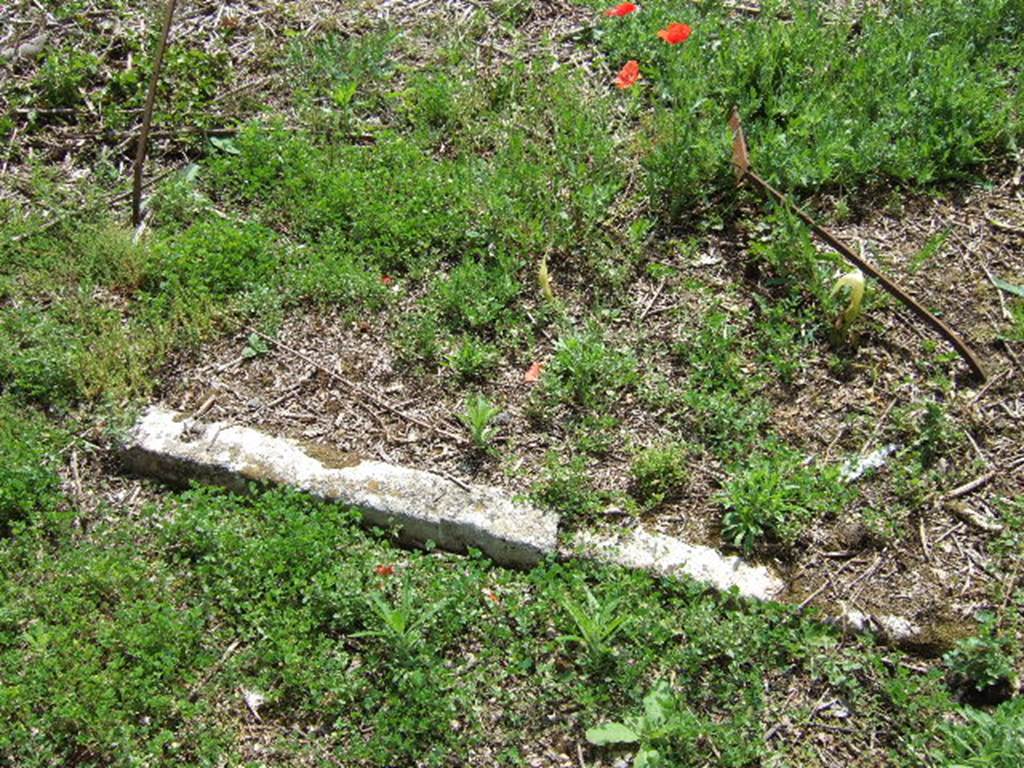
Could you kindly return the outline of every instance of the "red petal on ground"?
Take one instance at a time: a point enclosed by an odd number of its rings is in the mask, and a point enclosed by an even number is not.
[[[658,32],[656,35],[672,46],[686,41],[690,36],[692,32],[692,28],[688,25],[683,23],[673,23],[666,28]]]
[[[618,74],[614,82],[617,87],[621,89],[628,88],[637,82],[640,78],[639,65],[636,60],[629,60],[623,67]]]
[[[626,2],[605,11],[603,15],[610,17],[623,17],[633,13],[639,10],[639,6],[633,3]]]

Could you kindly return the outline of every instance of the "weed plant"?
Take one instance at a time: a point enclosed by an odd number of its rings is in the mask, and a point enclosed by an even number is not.
[[[475,447],[482,450],[490,448],[497,432],[497,427],[494,423],[496,418],[500,415],[501,409],[489,401],[483,395],[477,394],[467,400],[463,412],[459,414],[459,418],[466,427]]]
[[[944,660],[954,687],[966,691],[968,700],[985,702],[987,696],[998,700],[1009,698],[1016,687],[1017,681],[1014,665],[1013,643],[1009,636],[1001,636],[993,616],[988,615],[983,617],[981,633],[959,641],[954,649],[945,655]]]
[[[456,266],[446,278],[436,281],[432,289],[428,303],[432,304],[448,329],[453,332],[493,332],[501,325],[510,324],[513,319],[509,312],[510,307],[519,295],[521,288],[516,277],[518,265],[513,259],[499,258],[491,265],[466,258]]]
[[[446,361],[448,366],[461,381],[469,381],[478,380],[488,373],[497,365],[499,354],[494,345],[481,341],[475,337],[466,335],[461,340],[449,354]]]
[[[561,599],[561,606],[572,619],[576,633],[562,636],[561,640],[574,642],[582,646],[595,662],[603,661],[613,650],[611,644],[615,638],[626,626],[629,619],[628,615],[619,610],[619,601],[612,599],[601,602],[589,588],[584,587],[585,602],[581,605],[566,595]]]
[[[718,498],[725,511],[722,520],[723,539],[746,553],[766,544],[793,545],[806,528],[826,513],[839,513],[849,496],[848,490],[839,480],[837,467],[810,467],[802,455],[783,445],[770,442],[767,449],[743,462],[726,484]]]
[[[571,333],[559,340],[552,361],[545,367],[541,380],[543,397],[553,404],[567,404],[584,411],[592,411],[608,404],[622,391],[632,386],[638,380],[637,361],[630,351],[611,347],[605,341],[602,332],[596,327],[591,327],[583,331]]]
[[[594,487],[586,472],[588,464],[586,456],[576,455],[566,460],[551,452],[545,457],[545,472],[540,481],[535,484],[531,495],[539,504],[559,512],[566,520],[578,520],[597,515],[606,503],[606,496]]]
[[[634,491],[639,501],[648,508],[653,508],[674,497],[683,489],[688,478],[688,470],[687,466],[689,455],[687,448],[682,444],[671,443],[647,448],[637,453],[633,460],[631,468]]]
[[[973,768],[1012,768],[1018,764],[1024,744],[1024,699],[1018,698],[991,711],[964,708],[959,712],[960,722],[947,722],[943,728],[945,749],[934,751],[933,756],[943,764]]]

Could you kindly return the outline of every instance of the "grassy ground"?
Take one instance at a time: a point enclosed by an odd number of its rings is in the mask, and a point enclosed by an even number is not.
[[[5,63],[0,243],[0,760],[15,765],[91,764],[608,765],[632,754],[667,765],[1016,765],[1024,747],[1024,712],[1012,692],[1022,668],[1024,500],[1021,495],[1024,319],[1020,159],[1023,3],[1014,0],[885,2],[880,9],[765,2],[757,13],[722,3],[651,2],[625,18],[602,17],[603,3],[355,4],[335,14],[304,4],[188,4],[179,21],[161,94],[146,229],[126,230],[123,187],[156,19],[117,3],[17,5],[3,11],[19,38],[49,32],[40,57]],[[390,535],[361,532],[348,511],[273,492],[244,499],[207,491],[170,492],[121,476],[109,450],[137,406],[152,397],[315,442],[504,486],[563,513],[567,527],[645,525],[772,562],[792,584],[787,606],[756,606],[691,585],[582,564],[552,562],[529,574],[499,570],[481,559],[395,550]],[[755,167],[810,207],[973,340],[991,373],[984,389],[883,294],[870,290],[862,317],[837,331],[844,298],[830,293],[842,263],[815,248],[802,225],[732,183],[726,108],[741,104]],[[803,602],[909,616],[930,629],[923,658],[846,637],[796,607]],[[588,743],[585,730],[612,720],[629,722],[641,741],[624,749]],[[850,483],[843,465],[891,445],[885,465]],[[335,369],[394,408],[381,412],[323,372]],[[675,20],[693,26],[691,39],[671,47],[654,33]],[[620,92],[611,80],[627,59],[640,61],[640,82]],[[980,476],[976,490],[949,493]]]

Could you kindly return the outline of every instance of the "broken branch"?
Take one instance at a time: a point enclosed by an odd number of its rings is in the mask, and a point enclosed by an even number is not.
[[[790,210],[808,226],[816,235],[850,262],[872,277],[890,294],[896,298],[953,346],[977,378],[983,383],[986,379],[986,374],[977,355],[957,333],[943,321],[927,310],[898,285],[879,271],[874,265],[859,256],[831,232],[814,221],[812,217],[750,168],[749,157],[738,110],[734,107],[729,121],[733,132],[733,164],[738,186],[747,180],[764,193]]]

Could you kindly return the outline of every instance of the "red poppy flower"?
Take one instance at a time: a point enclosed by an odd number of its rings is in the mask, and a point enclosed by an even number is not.
[[[395,565],[377,565],[374,570],[380,576],[392,576],[395,572]]]
[[[380,281],[382,285],[388,286],[393,283],[393,278],[387,274],[381,276]]]
[[[690,36],[692,32],[692,28],[688,25],[683,23],[674,23],[662,30],[658,31],[657,35],[666,42],[671,45],[679,44],[686,41]]]
[[[605,17],[623,17],[633,13],[639,10],[639,6],[633,3],[626,2],[609,9],[604,12]]]
[[[629,60],[623,67],[618,74],[614,82],[617,87],[621,89],[628,88],[637,82],[640,78],[639,65],[636,60]]]

